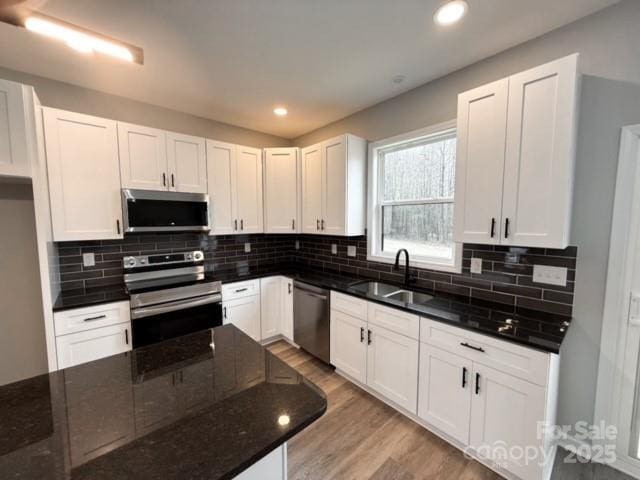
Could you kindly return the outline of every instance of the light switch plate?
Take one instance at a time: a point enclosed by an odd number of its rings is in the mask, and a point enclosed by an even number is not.
[[[244,245],[244,252],[247,253],[251,252],[251,244],[248,242],[247,241]]]
[[[331,244],[331,253],[335,255],[336,253],[337,255],[337,244]]]
[[[534,265],[533,270],[533,282],[540,283],[563,286],[566,286],[567,280],[567,268],[563,267],[557,267],[541,265]]]
[[[480,258],[471,258],[470,271],[472,273],[478,274],[482,273],[482,259]]]
[[[82,255],[83,259],[83,266],[88,267],[96,266],[95,265],[95,254],[92,252],[88,253],[85,253]]]
[[[356,257],[356,246],[348,246],[347,249],[347,255],[350,257]]]

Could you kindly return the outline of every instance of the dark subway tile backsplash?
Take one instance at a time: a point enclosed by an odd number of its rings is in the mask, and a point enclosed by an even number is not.
[[[123,283],[122,256],[180,252],[200,249],[205,252],[205,263],[208,271],[221,271],[246,267],[261,267],[294,262],[329,272],[336,272],[392,282],[404,282],[403,272],[395,271],[390,264],[368,261],[366,236],[348,238],[298,234],[277,235],[265,234],[230,236],[208,236],[204,234],[185,233],[181,234],[141,234],[127,235],[123,240],[68,242],[57,244],[60,260],[61,286],[64,291],[102,286],[119,285]],[[424,289],[471,297],[475,303],[496,302],[517,310],[540,310],[561,315],[570,315],[572,310],[577,248],[572,246],[562,250],[465,244],[463,248],[463,269],[461,274],[411,268],[414,285]],[[568,281],[566,288],[532,282],[533,264],[568,267]],[[470,261],[471,257],[483,259],[483,274],[470,274]],[[94,252],[96,265],[88,268],[82,265],[82,253]],[[356,257],[348,257],[347,246],[356,246]],[[337,245],[337,254],[331,254],[331,244]],[[251,252],[244,252],[245,242],[251,245]],[[300,249],[294,248],[297,240]]]

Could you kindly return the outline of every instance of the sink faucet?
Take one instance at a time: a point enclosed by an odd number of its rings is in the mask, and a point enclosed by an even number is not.
[[[409,285],[411,278],[410,279],[409,260],[409,252],[403,248],[398,250],[396,254],[395,261],[394,269],[399,269],[399,264],[400,256],[404,251],[405,257],[405,285]]]

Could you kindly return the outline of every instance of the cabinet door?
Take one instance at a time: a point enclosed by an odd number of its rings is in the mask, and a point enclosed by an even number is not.
[[[545,420],[545,392],[544,388],[479,364],[474,364],[474,368],[470,434],[470,444],[476,451],[483,452],[492,459],[505,464],[505,468],[524,480],[541,478],[541,468],[536,461],[525,463],[522,458],[494,458],[504,452],[502,446],[521,448],[542,447],[542,440],[537,437],[537,423]]]
[[[369,324],[367,360],[367,385],[390,400],[414,414],[417,414],[417,400],[419,349],[419,342],[415,340],[374,325]]]
[[[458,139],[456,165],[454,240],[458,242],[497,244],[500,239],[503,177],[504,167],[507,112],[507,101],[509,85],[507,78],[458,95],[457,135]]]
[[[319,144],[303,149],[301,152],[302,194],[302,233],[320,233],[320,220],[322,216],[322,174],[323,170],[322,163],[322,152],[321,145]]]
[[[261,339],[267,339],[280,334],[280,327],[282,315],[282,283],[280,277],[269,277],[260,280],[261,324]]]
[[[70,369],[64,372],[64,387],[67,403],[66,409],[69,432],[69,451],[73,468],[80,465],[132,441],[135,437],[134,406],[130,356],[121,355],[104,362],[97,362],[80,369]]]
[[[298,231],[298,203],[299,171],[298,148],[271,148],[265,149],[264,170],[264,211],[265,233],[294,233]]]
[[[169,181],[169,189],[176,192],[207,193],[206,147],[204,139],[187,135],[172,133],[167,133],[167,154],[170,178]]]
[[[260,300],[260,295],[240,298],[223,302],[223,324],[231,323],[248,335],[256,341],[261,341],[261,323]]]
[[[236,189],[236,195],[237,215],[240,233],[263,233],[262,174],[262,151],[259,149],[237,146]]]
[[[367,351],[366,336],[367,324],[363,321],[350,316],[338,311],[332,310],[330,314],[331,325],[331,329],[330,333],[331,337],[330,354],[331,364],[344,372],[363,384],[367,381]]]
[[[27,129],[23,91],[25,87],[17,83],[4,80],[0,80],[0,175],[28,177],[30,172],[27,143]]]
[[[56,342],[58,362],[58,366],[62,369],[125,352],[131,350],[131,344],[130,340],[131,334],[130,325],[125,323],[62,336],[56,338]]]
[[[503,204],[503,230],[508,220],[508,230],[503,232],[501,243],[537,247],[564,248],[568,245],[569,234],[573,168],[575,154],[574,143],[577,118],[577,55],[573,55],[515,75],[509,78],[509,98]]]
[[[281,334],[288,339],[292,341],[293,339],[293,314],[294,310],[293,303],[293,282],[291,279],[282,277],[281,282],[282,308],[282,313],[281,317],[282,321],[281,327]]]
[[[347,146],[345,135],[336,138],[322,143],[322,206],[321,229],[322,233],[332,235],[345,235],[346,218]]]
[[[117,131],[116,122],[109,120],[55,109],[43,108],[46,150],[54,241],[117,239],[122,238],[122,216]]]
[[[118,123],[118,139],[120,158],[121,180],[123,188],[158,190],[164,190],[168,188],[166,135],[164,131],[146,127],[122,123]]]
[[[469,438],[469,425],[471,409],[472,369],[472,362],[464,358],[422,343],[420,347],[420,356],[418,406],[418,415],[425,421],[464,444],[468,444]]]
[[[235,168],[236,145],[207,140],[207,161],[208,191],[210,199],[211,235],[222,235],[235,233],[235,221],[236,217],[234,196],[236,175]]]

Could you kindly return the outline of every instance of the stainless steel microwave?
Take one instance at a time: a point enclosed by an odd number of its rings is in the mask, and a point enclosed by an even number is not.
[[[209,231],[209,196],[204,194],[128,189],[122,189],[122,196],[124,231],[132,233],[136,232]]]

